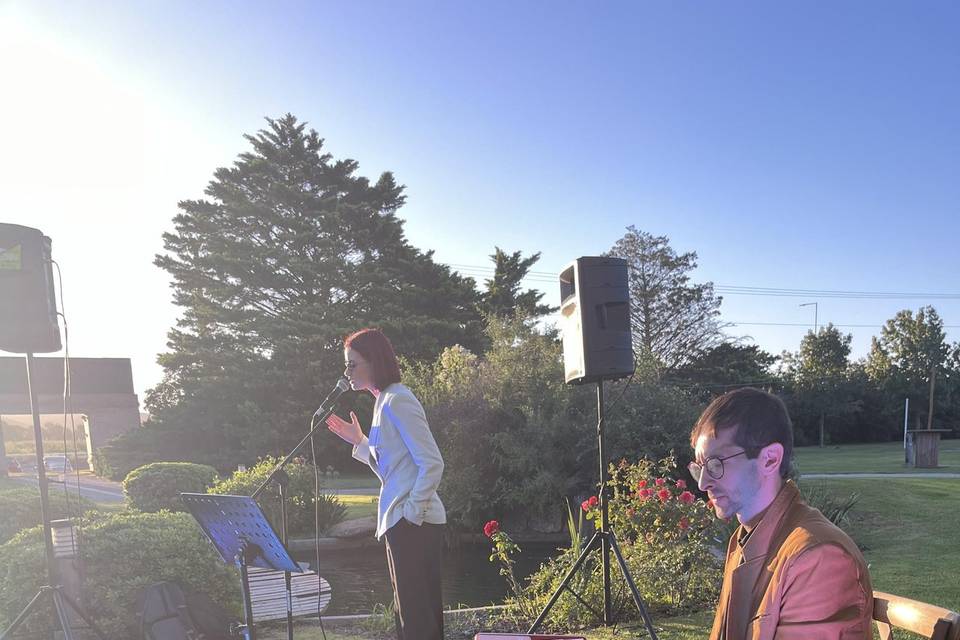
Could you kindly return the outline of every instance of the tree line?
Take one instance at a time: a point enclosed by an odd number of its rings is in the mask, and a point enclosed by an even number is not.
[[[463,505],[481,504],[485,479],[496,477],[525,488],[503,499],[518,501],[569,495],[595,475],[591,395],[562,384],[560,336],[544,320],[552,311],[539,291],[523,289],[522,281],[541,255],[492,249],[493,276],[481,283],[455,272],[409,242],[397,213],[405,201],[404,188],[389,171],[372,180],[359,175],[357,161],[333,158],[316,132],[289,114],[244,137],[250,145],[231,166],[216,169],[202,199],[182,201],[155,264],[170,274],[174,301],[183,311],[158,359],[164,370],[162,381],[147,393],[148,424],[110,443],[101,457],[117,474],[142,462],[186,459],[226,469],[290,449],[302,436],[316,403],[342,372],[341,337],[362,326],[381,326],[404,357],[406,380],[422,394],[445,455],[460,462],[448,467],[446,483],[462,492]],[[891,440],[901,432],[903,399],[910,397],[911,424],[953,426],[960,411],[960,346],[946,342],[942,321],[933,307],[902,311],[885,324],[865,359],[850,361],[850,337],[831,325],[806,333],[796,352],[773,355],[728,335],[712,282],[694,282],[697,254],[675,252],[668,239],[630,226],[608,252],[629,262],[633,343],[638,369],[630,383],[618,382],[610,397],[622,396],[610,424],[611,449],[616,455],[661,457],[681,448],[697,411],[714,395],[744,383],[776,390],[789,402],[799,443]],[[343,452],[325,446],[318,448],[319,464],[349,465]],[[344,400],[368,422],[371,402],[349,393]],[[562,465],[536,461],[546,447]]]

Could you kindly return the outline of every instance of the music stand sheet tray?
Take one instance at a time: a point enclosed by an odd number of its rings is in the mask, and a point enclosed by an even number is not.
[[[260,553],[248,558],[246,565],[269,569],[302,573],[301,568],[291,557],[254,499],[246,496],[180,493],[183,503],[197,521],[224,561],[234,565],[244,543],[258,545]]]

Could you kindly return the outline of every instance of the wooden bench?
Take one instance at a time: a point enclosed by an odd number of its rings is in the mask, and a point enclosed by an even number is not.
[[[881,640],[892,640],[892,628],[904,629],[920,635],[930,640],[960,640],[960,614],[950,610],[903,597],[882,592],[874,591],[874,609],[873,618],[876,622]]]
[[[249,567],[248,572],[249,578],[248,583],[250,592],[253,618],[255,622],[286,619],[286,592],[284,580],[284,572],[254,567]],[[331,599],[332,593],[329,583],[315,572],[307,571],[303,573],[291,573],[292,612],[294,616],[318,615],[318,599],[320,612],[326,609]]]

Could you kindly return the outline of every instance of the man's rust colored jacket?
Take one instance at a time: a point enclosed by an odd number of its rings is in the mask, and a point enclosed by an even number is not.
[[[788,480],[742,547],[738,543],[740,528],[732,535],[727,551],[722,590],[710,640],[870,640],[872,636],[872,589],[867,567],[862,555],[849,536],[804,502],[796,485]]]

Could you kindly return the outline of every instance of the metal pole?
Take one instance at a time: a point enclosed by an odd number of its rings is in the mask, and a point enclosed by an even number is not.
[[[906,449],[907,445],[908,416],[909,408],[909,397],[905,398],[904,420],[903,443],[904,449]]]
[[[33,354],[29,352],[25,354],[26,360],[27,379],[34,430],[36,459],[40,500],[41,515],[47,568],[48,584],[55,588],[59,583],[59,577],[54,552],[50,522],[50,510],[48,492],[48,482],[43,461],[44,457],[38,398],[33,379],[34,365]],[[59,619],[66,640],[72,640],[73,635],[69,625],[66,621],[60,606],[57,601],[51,603],[55,617]]]
[[[288,516],[286,503],[287,499],[286,490],[289,478],[285,471],[278,475],[278,481],[281,510],[281,541],[285,548],[288,541]],[[293,640],[293,617],[292,594],[292,584],[290,571],[284,569],[284,578],[286,602],[286,620],[287,636],[288,640]]]
[[[26,353],[26,359],[27,379],[35,437],[35,449],[40,497],[41,516],[47,563],[48,580],[50,585],[54,586],[59,584],[59,577],[56,567],[52,537],[52,531],[49,519],[50,511],[48,493],[48,482],[43,461],[44,455],[39,410],[39,404],[35,385],[33,383],[33,376],[34,366],[32,353]],[[69,632],[65,629],[65,633],[69,636]]]
[[[798,306],[803,307],[810,306],[814,306],[815,311],[814,334],[816,335],[818,331],[818,302],[812,302],[810,303],[802,303]]]
[[[604,605],[604,624],[608,626],[612,623],[612,606],[610,572],[610,550],[608,516],[607,485],[607,471],[605,451],[604,422],[603,380],[601,379],[597,384],[599,461],[600,467],[600,481],[599,498],[601,514],[601,543]]]

